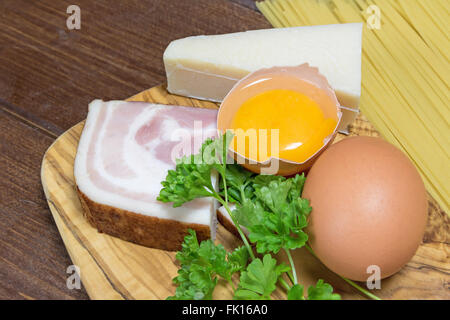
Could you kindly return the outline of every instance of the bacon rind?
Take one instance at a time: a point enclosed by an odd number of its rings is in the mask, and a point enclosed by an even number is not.
[[[178,250],[189,228],[196,230],[200,240],[208,238],[215,238],[217,202],[212,199],[197,199],[178,208],[173,208],[169,203],[162,203],[156,200],[161,188],[161,181],[165,179],[168,169],[173,169],[175,165],[167,162],[167,157],[157,158],[154,152],[160,150],[167,151],[170,147],[151,145],[156,141],[164,140],[162,136],[170,133],[171,127],[166,123],[178,125],[192,131],[194,120],[203,120],[205,126],[211,130],[216,128],[215,123],[217,110],[159,105],[155,104],[118,101],[105,102],[96,99],[90,104],[88,116],[79,144],[74,169],[74,174],[80,199],[88,221],[101,232],[129,241],[150,247],[168,250]],[[142,141],[138,141],[139,129],[159,116],[163,118],[158,118],[159,124],[154,132],[147,132]],[[143,156],[146,160],[151,159],[151,166],[138,159],[134,162],[136,156]],[[130,162],[142,165],[137,169],[129,166]],[[125,150],[139,150],[134,154],[125,154]],[[212,181],[216,184],[218,177],[214,176]],[[117,138],[117,146],[113,143]],[[108,148],[101,146],[106,143]]]

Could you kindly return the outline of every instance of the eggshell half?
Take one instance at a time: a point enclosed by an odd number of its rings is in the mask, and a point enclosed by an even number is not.
[[[324,113],[325,117],[335,119],[337,123],[334,130],[324,141],[324,145],[319,150],[303,163],[301,163],[273,157],[264,162],[260,162],[249,159],[230,148],[230,152],[237,162],[249,170],[257,173],[272,174],[276,174],[285,176],[295,174],[309,169],[318,156],[335,138],[342,116],[340,109],[340,105],[333,90],[324,76],[320,74],[318,69],[307,64],[303,64],[299,66],[283,67],[276,67],[255,71],[239,81],[232,89],[224,99],[220,107],[217,120],[217,127],[222,133],[231,127],[232,120],[235,114],[242,104],[250,98],[262,92],[275,89],[290,89],[305,94],[316,102]]]
[[[331,270],[352,280],[365,281],[376,272],[374,268],[379,267],[381,279],[398,272],[413,256],[422,240],[427,220],[427,197],[425,188],[420,176],[413,164],[400,150],[380,138],[364,137],[353,137],[341,141],[331,146],[320,156],[312,167],[307,177],[302,197],[310,200],[312,208],[308,229],[311,246],[320,260]]]

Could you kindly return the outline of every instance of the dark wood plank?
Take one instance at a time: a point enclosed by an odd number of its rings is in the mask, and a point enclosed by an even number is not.
[[[88,298],[84,290],[69,290],[66,286],[67,275],[66,270],[72,263],[66,251],[44,198],[40,178],[40,164],[42,160],[42,155],[54,139],[38,128],[33,128],[28,124],[20,121],[0,108],[0,261],[0,299],[84,299]]]
[[[112,99],[122,99],[162,82],[166,79],[161,55],[171,40],[191,35],[223,33],[271,27],[262,15],[242,5],[223,0],[167,0],[163,1],[139,0],[118,1],[98,0],[81,0],[77,2],[81,9],[81,30],[69,31],[66,26],[66,8],[74,2],[70,0],[55,1],[51,0],[30,1],[26,0],[2,0],[0,4],[0,27],[2,31],[0,38],[0,98],[9,110],[58,135],[85,117],[88,103],[95,98]]]
[[[123,99],[166,80],[161,56],[170,40],[191,35],[223,33],[270,27],[264,18],[252,9],[250,2],[243,0],[168,0],[164,1],[138,0],[117,1],[99,0],[80,0],[76,3],[81,7],[82,27],[80,31],[69,31],[66,27],[66,8],[74,2],[67,0],[42,0],[38,1],[22,0],[1,0],[0,6],[0,156],[0,299],[88,299],[84,290],[67,290],[66,285],[66,269],[71,263],[45,201],[40,181],[40,165],[43,154],[54,138],[84,118],[87,112],[87,105],[93,98],[112,99]]]

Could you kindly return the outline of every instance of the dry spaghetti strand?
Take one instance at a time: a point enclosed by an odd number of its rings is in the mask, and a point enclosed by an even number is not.
[[[422,176],[428,190],[444,210],[449,214],[450,184],[449,156],[450,150],[450,60],[449,17],[448,0],[419,1],[415,0],[268,0],[256,3],[259,9],[274,27],[286,27],[340,23],[361,22],[365,23],[363,37],[361,110],[387,140],[399,147],[410,157]],[[368,10],[369,6],[376,6],[381,14],[380,29],[370,29],[366,22],[373,11]]]

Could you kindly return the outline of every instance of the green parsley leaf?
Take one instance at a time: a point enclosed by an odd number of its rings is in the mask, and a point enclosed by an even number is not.
[[[244,245],[240,247],[236,248],[233,252],[229,253],[227,257],[230,265],[230,273],[233,274],[236,272],[241,272],[239,271],[245,270],[246,267],[249,259],[249,254],[247,249]]]
[[[245,169],[241,166],[237,164],[228,164],[225,174],[226,181],[228,194],[230,201],[236,203],[242,203],[248,199],[251,199],[253,196],[252,177],[256,175],[252,172]],[[221,195],[225,194],[224,193],[224,184],[221,180]]]
[[[267,186],[273,181],[280,182],[287,180],[286,179],[286,178],[282,176],[270,175],[259,175],[255,177],[253,181],[253,188],[256,190],[260,190],[262,187]]]
[[[191,262],[209,269],[214,273],[225,277],[229,272],[228,268],[229,268],[226,258],[227,253],[224,247],[220,244],[216,245],[210,240],[206,240],[201,242],[198,252],[198,258]]]
[[[301,197],[303,190],[304,184],[306,180],[306,178],[304,174],[299,175],[298,173],[293,179],[292,177],[292,184],[293,186],[290,191],[290,198],[291,200],[298,197]]]
[[[254,260],[248,265],[247,270],[241,273],[239,286],[235,293],[235,299],[246,300],[257,300],[270,299],[270,295],[276,288],[276,284],[281,274],[290,270],[290,267],[283,264],[276,265],[277,261],[268,254],[263,257],[263,260],[258,258]]]
[[[290,249],[300,248],[307,242],[308,236],[303,230],[307,225],[307,217],[311,210],[308,200],[300,198],[300,194],[304,179],[297,175],[295,178],[287,179],[275,178],[256,183],[255,190],[256,202],[254,201],[250,204],[244,204],[237,211],[238,220],[250,230],[249,239],[256,244],[258,253],[262,253],[271,252],[278,253],[281,248]],[[252,217],[245,220],[244,216]]]
[[[195,231],[191,229],[188,230],[188,235],[185,236],[181,251],[178,251],[176,255],[176,259],[180,262],[181,265],[186,265],[198,257],[198,253],[199,245]]]
[[[320,278],[315,286],[310,286],[308,289],[308,300],[340,300],[341,298],[339,294],[333,293],[333,289],[331,285],[326,283],[321,279]]]
[[[302,285],[296,284],[290,288],[290,289],[287,296],[288,300],[305,300],[303,293],[304,289]]]
[[[260,201],[245,200],[241,205],[237,205],[235,210],[233,210],[233,214],[240,225],[247,227],[258,224],[262,223],[263,218],[265,213],[262,205]]]
[[[168,297],[167,300],[197,300],[212,299],[212,293],[217,283],[217,278],[212,278],[211,272],[201,266],[193,264],[195,265],[183,266],[179,269],[177,277],[173,279],[173,282],[178,285],[174,296]]]
[[[214,188],[211,179],[212,169],[214,168],[214,164],[209,164],[205,162],[201,153],[189,156],[178,160],[175,170],[169,170],[165,181],[161,182],[163,187],[161,190],[157,200],[164,202],[173,202],[173,207],[178,207],[185,203],[198,198],[214,196]],[[213,144],[213,140],[209,140],[205,141],[202,147],[202,151],[209,146]]]
[[[213,186],[211,178],[214,169],[224,176],[226,171],[227,149],[233,135],[228,130],[225,134],[213,140],[209,139],[205,140],[198,154],[192,155],[178,159],[175,170],[169,170],[165,180],[161,183],[163,187],[161,190],[157,200],[164,202],[172,202],[174,207],[178,207],[185,203],[193,200],[197,198],[208,197],[217,197],[219,196]]]
[[[175,295],[167,299],[211,299],[213,291],[217,284],[219,276],[229,281],[234,273],[245,269],[249,258],[248,252],[245,247],[240,247],[236,249],[231,253],[227,253],[224,247],[220,244],[216,245],[210,240],[202,241],[199,245],[195,231],[189,230],[182,245],[182,250],[176,254],[176,259],[180,262],[181,266],[178,272],[178,276],[173,280],[177,287]]]

